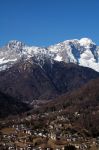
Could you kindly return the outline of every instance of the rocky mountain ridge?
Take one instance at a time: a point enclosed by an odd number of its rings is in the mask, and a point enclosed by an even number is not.
[[[63,61],[67,63],[73,63],[83,66],[91,68],[99,72],[99,46],[96,45],[91,39],[87,38],[83,38],[79,40],[78,39],[68,40],[65,41],[46,48],[32,46],[28,46],[21,42],[15,40],[11,41],[5,46],[1,48],[0,49],[0,70],[5,70],[5,69],[10,67],[17,62],[21,60],[27,60],[31,58],[31,57],[35,59],[33,60],[38,63],[41,67],[44,63],[46,58],[47,59],[50,59],[52,62],[53,64],[53,60],[59,61]]]

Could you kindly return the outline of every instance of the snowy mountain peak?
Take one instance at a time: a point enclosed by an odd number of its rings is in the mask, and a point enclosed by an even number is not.
[[[50,46],[46,48],[31,46],[27,46],[23,43],[19,41],[15,40],[9,42],[5,47],[1,48],[0,49],[0,70],[3,70],[10,67],[14,64],[21,59],[22,59],[26,60],[31,58],[32,57],[34,62],[37,63],[42,66],[47,58],[48,59],[53,63],[53,60],[59,61],[63,61],[67,63],[74,63],[83,66],[91,68],[99,72],[99,46],[96,45],[91,39],[87,38],[83,38],[79,40],[77,39],[67,40],[63,42]]]
[[[69,62],[75,63],[79,65],[91,68],[99,72],[99,48],[91,39],[87,38],[83,38],[79,40],[77,39],[67,40],[65,41],[49,47],[49,50],[55,53],[56,53],[56,55],[55,60],[59,61],[63,61],[67,63],[71,63]]]
[[[8,42],[7,47],[9,49],[20,49],[25,46],[25,44],[19,41],[15,40],[12,40]]]
[[[96,45],[91,39],[87,38],[83,38],[79,40],[79,42],[81,46],[86,46],[84,47],[92,45]]]

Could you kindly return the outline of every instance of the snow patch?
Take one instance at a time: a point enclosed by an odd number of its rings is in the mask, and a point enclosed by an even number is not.
[[[5,64],[9,62],[13,62],[17,61],[16,57],[15,59],[8,59],[6,60],[5,58],[1,58],[0,61],[0,65],[3,64]]]
[[[57,55],[55,59],[54,60],[58,61],[62,61],[62,57],[58,55]]]

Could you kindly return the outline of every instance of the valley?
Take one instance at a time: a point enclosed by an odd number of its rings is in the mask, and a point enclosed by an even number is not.
[[[32,46],[32,47],[27,46],[21,42],[17,41],[11,41],[5,46],[1,48],[0,53],[0,150],[66,150],[98,150],[99,148],[99,82],[99,69],[98,71],[99,48],[92,40],[87,38],[84,38],[80,40],[68,40],[52,46],[45,48],[36,47]]]

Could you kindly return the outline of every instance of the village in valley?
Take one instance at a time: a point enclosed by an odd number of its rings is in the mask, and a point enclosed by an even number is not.
[[[0,120],[0,150],[49,150],[63,150],[68,149],[69,146],[72,150],[98,150],[99,148],[99,137],[95,137],[95,138],[92,137],[87,133],[88,131],[79,126],[75,126],[71,118],[76,119],[80,117],[80,113],[76,112],[70,116],[68,114],[64,114],[61,109],[60,111],[57,111],[48,113],[34,114],[29,114],[24,116],[18,117],[20,116],[10,117],[4,120]]]

